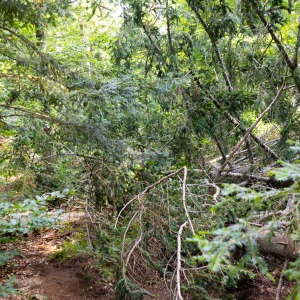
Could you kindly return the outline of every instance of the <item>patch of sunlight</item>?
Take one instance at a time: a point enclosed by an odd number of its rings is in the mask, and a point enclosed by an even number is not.
[[[243,113],[242,112],[241,118],[242,120],[246,120],[246,122],[250,124],[254,123],[257,118],[257,116],[255,112],[253,111],[247,111]]]
[[[274,122],[264,123],[262,120],[253,131],[254,133],[255,134],[260,137],[264,140],[268,141],[272,141],[280,139],[280,131],[281,129],[279,125]]]
[[[254,127],[253,133],[259,137],[262,138],[267,141],[271,141],[276,140],[280,138],[280,133],[281,127],[277,124],[274,122],[264,122],[264,120],[261,120],[255,128]],[[256,121],[258,117],[256,113],[252,111],[249,111],[242,114],[242,120],[247,120],[243,122],[248,126],[246,127],[249,127]]]

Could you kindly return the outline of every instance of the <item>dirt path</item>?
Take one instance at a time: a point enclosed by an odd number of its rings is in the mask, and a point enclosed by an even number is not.
[[[15,275],[17,279],[16,283],[16,287],[21,290],[22,294],[9,297],[4,299],[21,300],[38,300],[42,299],[57,300],[94,300],[107,300],[114,299],[112,291],[105,288],[97,283],[97,280],[92,280],[92,276],[98,274],[91,274],[88,267],[92,264],[92,258],[86,255],[77,257],[60,264],[58,260],[52,261],[53,253],[68,239],[69,241],[72,237],[72,230],[64,232],[54,229],[52,229],[29,235],[26,239],[10,244],[0,245],[0,250],[10,251],[18,249],[19,255],[15,256],[9,264],[0,269],[0,282],[6,278]],[[77,226],[80,218],[76,217]]]
[[[46,297],[51,300],[62,299],[70,300],[91,299],[108,299],[107,295],[101,295],[101,292],[94,291],[96,287],[90,286],[87,282],[82,265],[83,261],[70,261],[63,264],[58,264],[52,263],[40,266],[36,266],[36,274],[24,280],[23,285],[27,290],[29,287],[30,293],[34,295],[35,299],[42,299]],[[19,299],[15,297],[13,299]],[[24,299],[24,297],[20,298],[20,299]]]

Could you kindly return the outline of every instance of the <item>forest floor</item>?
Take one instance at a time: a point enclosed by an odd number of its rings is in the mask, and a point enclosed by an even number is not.
[[[80,212],[75,212],[74,214],[70,213],[64,215],[65,226],[60,229],[50,229],[37,232],[30,234],[25,238],[9,244],[0,245],[0,251],[10,251],[17,250],[18,254],[13,258],[9,264],[4,267],[0,268],[0,282],[9,277],[16,275],[16,288],[22,292],[19,295],[15,295],[8,298],[0,298],[0,299],[23,300],[39,300],[43,299],[56,300],[111,300],[115,299],[114,287],[115,283],[111,279],[110,281],[100,280],[101,276],[101,270],[96,267],[97,263],[91,254],[84,253],[75,255],[63,261],[59,258],[65,257],[57,255],[62,245],[76,237],[75,234],[84,229],[84,214]],[[258,274],[255,279],[241,282],[238,288],[230,291],[223,299],[230,299],[229,295],[234,296],[238,300],[267,300],[276,299],[277,286],[281,274],[282,262],[274,259],[269,259],[269,263],[272,275],[277,279],[275,283],[263,276]],[[165,300],[169,299],[169,291],[165,286],[162,278],[156,277],[156,282],[150,287],[140,282],[148,290],[154,295],[154,299],[161,300]],[[285,283],[282,288],[282,297],[279,299],[285,299],[293,287],[290,283]],[[146,282],[147,273],[152,271],[148,270],[144,270],[142,275]],[[151,299],[149,296],[144,299]],[[149,274],[150,277],[154,275]]]
[[[114,299],[112,288],[110,288],[110,284],[100,285],[96,279],[100,277],[96,270],[92,256],[87,254],[75,255],[69,259],[62,261],[56,256],[61,246],[65,243],[72,240],[78,230],[78,226],[84,227],[84,214],[76,212],[75,214],[69,214],[64,216],[67,225],[62,227],[62,229],[49,229],[30,234],[24,239],[8,244],[0,245],[0,250],[5,251],[11,251],[16,250],[20,253],[13,258],[10,263],[0,270],[0,280],[16,275],[16,288],[21,291],[21,294],[12,296],[4,299],[23,300],[38,300],[42,299],[57,300],[91,300],[95,299],[102,300],[107,300]]]
[[[280,292],[280,298],[275,298],[277,297],[278,285],[281,275],[284,262],[280,260],[270,256],[264,258],[268,264],[270,273],[276,281],[273,281],[258,272],[257,273],[255,279],[249,279],[240,281],[237,289],[232,290],[230,294],[234,296],[236,300],[273,300],[277,299],[282,300],[286,299],[293,289],[294,283],[287,281],[285,277],[283,277],[283,283]]]

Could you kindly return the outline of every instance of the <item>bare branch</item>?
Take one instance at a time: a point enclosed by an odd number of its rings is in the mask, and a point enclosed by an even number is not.
[[[142,192],[135,196],[129,201],[125,204],[119,213],[116,220],[115,224],[115,228],[116,228],[118,221],[122,213],[126,208],[129,204],[131,204],[134,200],[139,199],[141,198],[151,190],[155,188],[158,185],[177,175],[178,174],[183,171],[187,167],[182,167],[176,171],[162,178],[153,184],[149,186]]]
[[[284,262],[284,263],[281,274],[280,279],[278,285],[276,296],[276,300],[280,300],[281,298],[281,291],[283,284],[283,274],[288,265],[289,261],[289,260],[287,257]]]
[[[221,190],[215,183],[209,183],[209,182],[206,178],[205,181],[206,185],[213,187],[215,190],[215,192],[213,196],[213,200],[216,202],[218,202],[218,198],[220,194]]]
[[[126,268],[128,264],[131,256],[134,251],[142,240],[142,235],[141,235],[137,238],[139,239],[136,239],[134,244],[131,248],[127,256],[125,264],[125,266]]]
[[[183,206],[185,211],[185,214],[188,220],[188,222],[194,236],[195,232],[190,218],[187,208],[186,203],[186,183],[187,173],[187,169],[184,165],[183,170],[184,168],[184,176],[183,180],[182,195]]]
[[[245,126],[237,119],[233,117],[230,113],[223,109],[222,105],[218,102],[212,94],[208,94],[208,96],[211,100],[215,106],[219,110],[224,114],[228,121],[229,121],[234,125],[238,127],[245,134],[247,130]],[[253,140],[263,149],[269,154],[272,158],[277,160],[279,157],[271,148],[266,145],[255,135],[251,132],[250,131],[250,135]],[[202,85],[199,79],[194,77],[194,79],[197,84],[201,89]],[[193,72],[192,75],[194,76]]]
[[[183,299],[181,292],[180,281],[181,263],[181,237],[184,227],[186,227],[188,223],[188,221],[187,221],[181,225],[179,231],[178,230],[177,243],[177,273],[176,277],[177,287],[177,294],[176,299],[180,300],[184,300]]]

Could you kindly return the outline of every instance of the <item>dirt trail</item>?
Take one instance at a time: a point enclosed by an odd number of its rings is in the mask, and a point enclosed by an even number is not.
[[[8,244],[0,245],[0,250],[10,251],[18,249],[21,255],[16,255],[8,265],[0,269],[0,281],[12,275],[16,275],[17,278],[16,287],[22,291],[22,295],[15,295],[8,298],[0,298],[0,299],[23,300],[38,300],[42,299],[55,300],[107,300],[114,299],[113,292],[108,290],[96,283],[96,280],[89,279],[90,274],[87,268],[91,263],[91,258],[87,256],[81,256],[62,263],[58,261],[51,261],[52,255],[66,239],[71,237],[72,232],[61,232],[55,229],[52,229],[29,235],[25,240]],[[81,222],[77,214],[76,223]]]
[[[80,261],[72,261],[61,265],[52,263],[46,265],[40,266],[40,270],[33,276],[27,279],[27,285],[33,290],[30,292],[35,292],[35,298],[42,299],[41,296],[46,296],[49,300],[64,299],[76,300],[85,299],[108,299],[107,295],[97,294],[97,291],[94,292],[93,287],[88,284],[85,278],[85,274]],[[33,279],[33,282],[28,282],[28,280]]]

